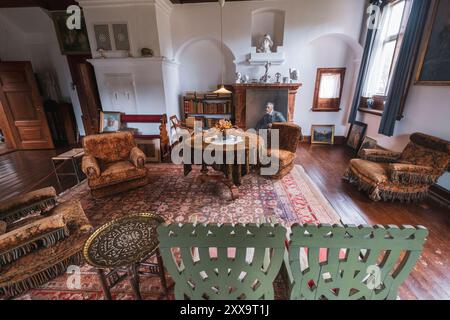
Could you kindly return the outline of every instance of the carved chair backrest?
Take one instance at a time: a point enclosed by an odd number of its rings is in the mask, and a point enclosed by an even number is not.
[[[286,229],[279,225],[218,225],[171,224],[158,226],[158,236],[160,243],[160,251],[166,267],[175,282],[175,299],[208,300],[226,300],[247,299],[251,300],[264,299],[273,299],[274,295],[273,282],[279,271],[282,263],[285,250],[285,243]]]
[[[292,282],[291,299],[318,300],[357,300],[361,299],[372,300],[397,299],[397,288],[406,278],[412,270],[421,254],[428,230],[421,226],[416,227],[408,226],[397,227],[392,225],[384,227],[379,225],[372,227],[367,226],[293,225],[289,248],[289,268],[292,275]]]

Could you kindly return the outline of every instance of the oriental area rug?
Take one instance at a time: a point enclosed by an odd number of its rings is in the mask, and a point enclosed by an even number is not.
[[[113,219],[132,213],[153,212],[159,214],[168,222],[227,223],[259,223],[264,221],[278,223],[288,227],[295,223],[317,223],[339,224],[341,219],[301,166],[297,166],[281,180],[275,181],[251,174],[244,178],[240,187],[240,198],[232,202],[230,191],[225,185],[215,182],[200,183],[198,178],[201,174],[199,170],[194,169],[186,178],[183,173],[183,167],[169,164],[148,165],[150,182],[147,186],[117,195],[100,199],[92,198],[86,181],[60,195],[59,202],[71,200],[79,200],[87,216],[95,228]],[[67,285],[68,274],[60,277],[39,288],[30,291],[17,299],[74,299],[103,299],[103,293],[94,268],[84,264],[81,268],[81,287],[70,289]],[[140,284],[143,299],[167,299],[162,293],[159,277],[142,276]],[[111,290],[113,300],[133,299],[132,291],[128,281],[124,281]],[[277,279],[275,286],[276,297],[280,299],[287,298],[281,279]],[[169,291],[172,292],[173,285],[169,278]],[[173,299],[171,292],[168,299]]]

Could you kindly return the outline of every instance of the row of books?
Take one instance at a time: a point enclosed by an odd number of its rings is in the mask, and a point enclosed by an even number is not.
[[[184,99],[184,113],[187,114],[228,114],[232,113],[232,105],[231,101],[227,101],[211,103],[203,102],[202,101],[188,100]]]
[[[186,92],[184,96],[186,100],[187,99],[218,99],[231,98],[232,96],[232,94],[225,94],[211,93],[197,92],[191,91],[193,92]]]

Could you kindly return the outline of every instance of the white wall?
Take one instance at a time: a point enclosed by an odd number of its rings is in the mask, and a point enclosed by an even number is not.
[[[50,72],[56,76],[61,95],[61,100],[70,103],[74,106],[74,111],[80,134],[84,134],[83,124],[81,118],[81,110],[76,91],[71,88],[72,79],[66,58],[61,54],[53,23],[47,12],[40,8],[0,8],[0,58],[5,61],[31,61],[35,73],[41,73]]]
[[[404,118],[396,124],[394,135],[393,137],[388,137],[378,134],[379,125],[382,117],[369,114],[359,113],[359,119],[368,124],[368,135],[377,139],[381,146],[397,151],[401,151],[408,143],[410,134],[417,132],[421,132],[439,137],[450,141],[450,87],[417,86],[413,85],[410,90],[405,106],[404,114]],[[439,184],[450,191],[450,174],[446,173],[439,182]]]
[[[362,50],[358,43],[365,3],[360,0],[340,0],[336,1],[322,0],[283,0],[275,1],[264,0],[244,2],[226,2],[223,12],[224,16],[224,44],[235,57],[236,70],[258,80],[264,73],[264,67],[249,66],[246,61],[247,55],[251,52],[252,36],[252,13],[267,9],[285,10],[284,50],[286,54],[286,62],[280,66],[272,66],[270,72],[272,76],[278,72],[287,77],[289,68],[297,68],[300,73],[300,81],[303,85],[298,94],[296,103],[295,122],[301,125],[305,135],[309,135],[311,124],[336,124],[336,135],[344,135],[346,130],[345,118],[351,101],[352,88],[355,78],[354,60],[358,60]],[[197,41],[191,44],[193,39],[220,39],[220,13],[218,3],[191,4],[175,5],[171,16],[173,49],[176,61],[180,63],[181,89],[185,91],[201,88],[214,88],[217,84],[217,69],[209,66],[217,66],[217,53],[212,42],[204,42],[202,49]],[[348,67],[341,113],[316,113],[310,112],[317,67]],[[188,70],[190,74],[183,74],[181,70]],[[228,74],[227,81],[232,80]]]

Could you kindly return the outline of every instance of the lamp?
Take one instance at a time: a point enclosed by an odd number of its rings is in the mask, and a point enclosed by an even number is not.
[[[219,0],[220,9],[221,23],[221,29],[220,27],[221,33],[221,51],[222,59],[221,78],[221,85],[219,89],[215,91],[214,92],[214,93],[219,94],[231,94],[231,91],[227,90],[224,85],[224,61],[225,61],[223,49],[223,8],[225,4],[225,0]]]

